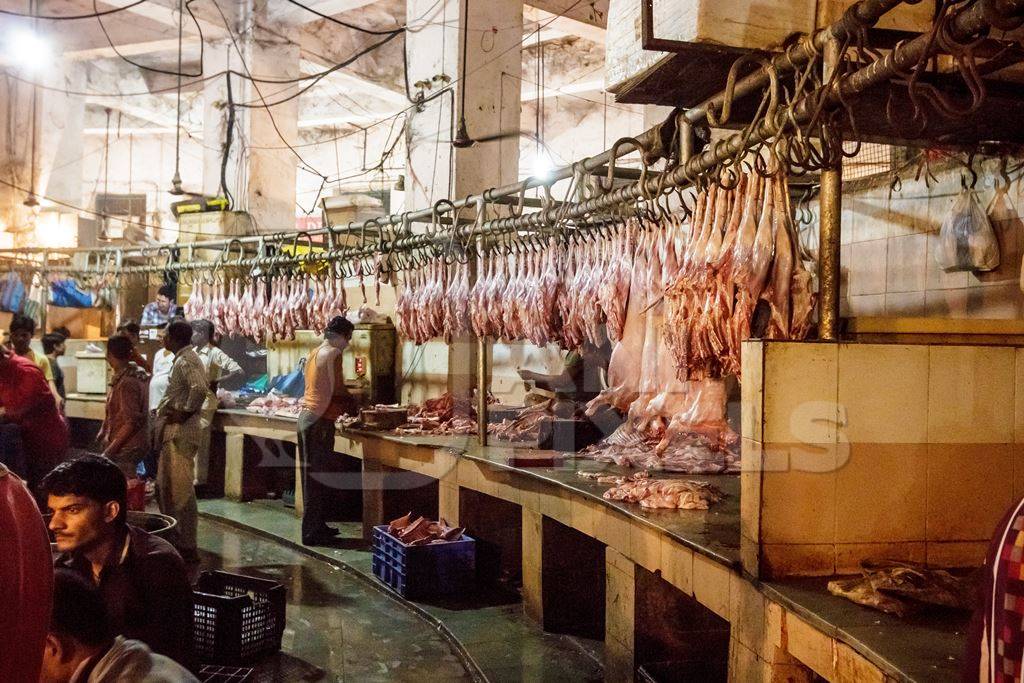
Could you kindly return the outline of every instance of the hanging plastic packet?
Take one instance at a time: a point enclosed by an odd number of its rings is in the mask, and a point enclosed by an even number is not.
[[[947,272],[964,271],[981,272],[995,270],[1000,264],[1000,256],[998,240],[986,213],[979,203],[973,191],[965,189],[955,200],[951,209],[941,225],[935,256],[936,263]]]

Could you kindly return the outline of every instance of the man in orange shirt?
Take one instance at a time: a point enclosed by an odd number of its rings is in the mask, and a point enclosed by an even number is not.
[[[303,545],[316,545],[330,542],[338,532],[324,521],[324,499],[327,492],[321,477],[334,451],[335,420],[343,414],[354,414],[357,402],[345,387],[342,369],[342,353],[349,344],[355,325],[339,315],[330,321],[324,333],[325,340],[309,354],[305,367],[305,392],[297,425],[299,459],[302,469],[303,501],[304,505],[301,534]]]

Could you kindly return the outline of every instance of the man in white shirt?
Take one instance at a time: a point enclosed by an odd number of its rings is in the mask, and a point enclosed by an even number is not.
[[[162,347],[154,353],[152,361],[152,373],[149,384],[149,400],[148,404],[150,411],[149,433],[151,447],[149,456],[143,460],[144,477],[152,481],[156,479],[157,471],[157,462],[161,446],[154,432],[154,428],[157,409],[165,394],[175,354]],[[166,324],[160,332],[160,341],[162,342],[166,331]]]
[[[209,382],[209,390],[200,417],[200,425],[202,433],[196,460],[196,486],[203,486],[208,482],[209,452],[212,424],[219,403],[216,393],[218,383],[244,377],[244,371],[239,364],[219,348],[212,344],[215,328],[210,320],[195,320],[191,322],[193,332],[192,343],[206,370]]]
[[[154,653],[142,642],[114,635],[105,605],[97,589],[83,576],[65,569],[58,569],[55,573],[52,616],[43,651],[43,664],[39,683],[119,683],[126,680],[135,683],[198,683],[197,679],[185,668],[168,657]]]

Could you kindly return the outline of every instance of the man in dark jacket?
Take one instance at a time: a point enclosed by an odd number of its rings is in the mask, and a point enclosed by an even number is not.
[[[97,586],[105,604],[114,632],[145,643],[154,651],[183,663],[187,662],[191,629],[192,592],[183,560],[169,543],[127,523],[127,487],[125,477],[115,463],[102,456],[88,455],[59,465],[44,478],[42,485],[52,517],[49,524],[61,554],[56,561],[57,567],[75,571]]]

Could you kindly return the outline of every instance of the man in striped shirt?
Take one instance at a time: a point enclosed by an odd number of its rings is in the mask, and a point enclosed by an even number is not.
[[[191,344],[192,327],[184,320],[172,322],[168,327],[164,342],[165,348],[175,354],[165,394],[157,409],[157,427],[158,441],[161,445],[157,471],[157,498],[161,512],[177,519],[177,548],[185,561],[197,561],[196,544],[197,506],[194,486],[196,455],[202,438],[201,411],[208,389],[207,375],[202,362]]]

